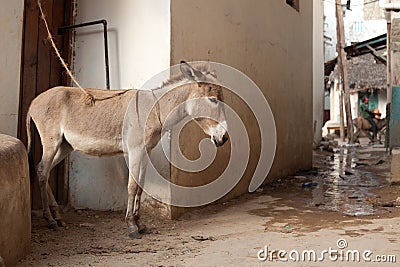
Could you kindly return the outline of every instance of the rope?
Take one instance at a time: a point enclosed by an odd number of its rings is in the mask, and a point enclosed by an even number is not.
[[[61,55],[55,43],[44,14],[40,0],[36,0],[41,14],[41,18],[44,22],[48,34],[48,38],[58,58],[72,80],[78,87],[82,92],[85,96],[81,99],[85,104],[91,106],[95,104],[95,99],[92,94],[88,93],[78,82],[75,78],[65,62],[61,56]]]
[[[159,104],[159,100],[157,100],[157,98],[154,92],[155,90],[159,90],[161,88],[159,88],[151,90],[155,104],[156,114],[157,117],[161,127],[163,128],[164,127],[162,122],[161,119],[160,108]],[[201,129],[205,132],[206,132],[202,125],[194,118],[191,116],[190,116],[192,121],[194,121],[200,129]],[[139,114],[138,111],[137,109],[137,114]],[[137,104],[138,106],[138,101]]]
[[[203,127],[195,118],[191,117],[192,121],[194,121],[199,127],[199,128],[203,130],[203,132],[207,132],[206,131]]]

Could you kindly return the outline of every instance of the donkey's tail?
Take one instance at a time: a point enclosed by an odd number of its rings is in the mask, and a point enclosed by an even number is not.
[[[28,158],[29,167],[30,179],[33,180],[35,175],[35,168],[33,155],[32,146],[32,134],[31,123],[32,119],[30,113],[30,109],[29,109],[27,114],[26,121],[27,140],[27,144]]]

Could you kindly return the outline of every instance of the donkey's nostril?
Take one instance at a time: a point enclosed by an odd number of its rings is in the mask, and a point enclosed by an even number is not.
[[[228,139],[228,138],[227,134],[225,134],[222,139],[223,143],[225,143]]]

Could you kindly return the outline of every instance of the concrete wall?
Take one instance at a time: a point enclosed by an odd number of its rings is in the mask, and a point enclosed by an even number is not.
[[[20,0],[16,1],[6,1],[1,1],[0,20],[0,67],[0,133],[7,134],[13,136],[17,136],[19,99],[20,83],[21,46],[22,42],[23,12],[24,5],[24,1]]]
[[[323,1],[321,0],[314,0],[313,11],[313,16],[314,20],[313,27],[313,116],[314,138],[314,146],[318,146],[321,140],[322,136],[323,119],[324,105],[324,46],[323,42],[324,38],[323,12],[324,8]]]
[[[232,1],[228,0],[213,1],[209,0],[198,1],[194,0],[171,0],[171,64],[177,64],[181,60],[209,60],[226,64],[236,68],[243,72],[256,82],[266,97],[275,117],[277,129],[277,147],[275,160],[267,182],[302,169],[310,168],[312,164],[313,114],[313,1],[300,1],[300,13],[287,5],[285,1],[275,0],[266,1],[262,0],[247,1],[243,0]],[[247,192],[249,182],[258,160],[260,142],[258,125],[245,104],[232,94],[227,94],[225,101],[239,113],[247,128],[250,138],[251,153],[248,167],[243,178],[226,198],[229,198]],[[172,167],[171,179],[178,184],[191,185],[202,184],[215,178],[221,173],[229,158],[229,145],[219,149],[213,165],[205,171],[198,173],[187,173]],[[180,137],[182,153],[190,158],[198,158],[199,152],[195,141],[204,137],[196,125],[186,127]],[[171,150],[172,157],[178,152]]]
[[[14,266],[18,260],[25,256],[29,251],[30,247],[31,227],[30,194],[30,185],[27,155],[24,145],[19,140],[12,137],[0,134],[0,213],[1,217],[0,222],[0,256],[5,260],[5,266]]]
[[[313,117],[313,1],[302,1],[299,13],[283,1],[278,0],[268,1],[257,0],[251,1],[237,0],[234,5],[230,0],[211,1],[177,0],[159,2],[153,1],[97,1],[95,7],[90,0],[78,0],[76,23],[105,17],[109,22],[110,27],[111,75],[111,84],[113,88],[125,88],[138,87],[153,74],[182,60],[209,60],[230,65],[242,71],[257,83],[269,102],[276,120],[278,139],[276,157],[268,181],[293,173],[297,170],[310,168],[312,163]],[[124,165],[122,158],[111,158],[101,159],[84,157],[75,153],[71,158],[71,172],[70,177],[71,195],[74,205],[102,209],[118,208],[123,205],[126,197]],[[104,77],[101,33],[96,30],[80,30],[76,36],[74,69],[80,82],[86,87],[104,87]],[[260,152],[260,130],[254,117],[245,103],[233,94],[226,92],[226,102],[237,111],[246,125],[250,138],[251,153],[248,167],[242,181],[225,199],[247,192],[249,181],[257,163]],[[182,172],[171,166],[171,180],[179,184],[190,185],[201,184],[211,180],[222,171],[230,152],[228,145],[218,150],[214,164],[206,170],[197,174]],[[204,137],[195,124],[189,124],[184,129],[179,139],[183,154],[192,157],[198,156],[199,152],[195,144]],[[171,151],[172,158],[178,151]],[[100,194],[104,201],[99,201]],[[177,214],[182,210],[178,210],[173,214]]]
[[[396,148],[392,150],[391,167],[391,172],[390,183],[395,184],[400,184],[400,150]]]
[[[169,67],[170,59],[170,5],[169,0],[164,1],[124,0],[113,1],[103,0],[77,0],[75,23],[79,23],[106,18],[109,25],[109,40],[111,85],[112,89],[120,89],[139,88],[152,76]],[[73,206],[87,207],[95,209],[120,209],[125,206],[127,195],[126,187],[128,174],[125,162],[122,156],[102,158],[89,157],[73,152],[70,161],[70,199]],[[81,29],[76,32],[74,51],[75,55],[73,67],[78,81],[85,87],[100,88],[105,88],[104,54],[102,26],[94,26],[86,29]],[[156,151],[151,156],[156,158],[162,154]],[[160,162],[165,165],[165,160],[161,158]],[[169,173],[169,164],[167,168]]]

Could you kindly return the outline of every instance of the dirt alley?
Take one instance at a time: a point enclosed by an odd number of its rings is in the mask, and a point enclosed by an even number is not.
[[[321,251],[329,248],[338,249],[337,240],[344,239],[347,243],[347,249],[373,252],[372,259],[377,255],[396,255],[396,261],[400,261],[400,209],[390,204],[400,195],[400,186],[388,184],[390,160],[382,148],[374,148],[364,146],[360,148],[339,148],[333,153],[322,151],[314,151],[314,169],[278,181],[259,190],[228,202],[209,206],[186,215],[178,220],[170,221],[144,211],[142,216],[150,232],[138,240],[130,240],[126,235],[124,212],[101,212],[86,210],[65,212],[64,217],[68,224],[67,228],[57,231],[48,230],[39,212],[34,212],[32,218],[32,252],[27,258],[20,262],[18,266],[289,266],[364,266],[366,262],[332,262],[326,256],[324,262],[279,262],[276,255],[264,262],[257,260],[257,252],[267,246],[269,250],[315,250],[318,256]],[[368,263],[372,266],[396,266],[396,263]]]

